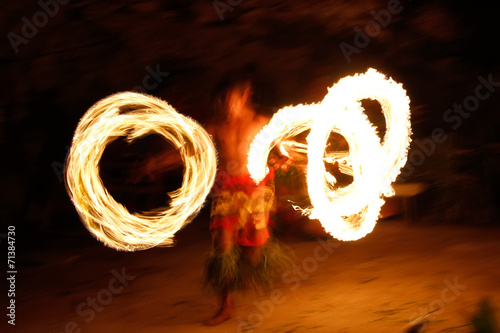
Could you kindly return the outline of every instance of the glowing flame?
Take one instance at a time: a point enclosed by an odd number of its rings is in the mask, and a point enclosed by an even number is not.
[[[317,104],[288,107],[279,110],[255,138],[251,146],[248,158],[248,169],[253,179],[258,183],[264,178],[267,172],[267,160],[269,152],[276,143],[287,137],[293,136],[310,128],[311,131],[307,138],[308,163],[307,168],[307,185],[312,207],[302,209],[310,218],[319,219],[326,231],[340,240],[357,240],[373,230],[383,202],[382,196],[393,195],[391,185],[406,162],[411,133],[410,120],[409,99],[401,85],[379,73],[373,69],[369,69],[366,73],[343,78],[331,88],[321,103]],[[379,102],[386,120],[386,132],[382,145],[376,134],[375,129],[364,114],[360,103],[361,99],[373,99]],[[339,161],[340,170],[353,175],[354,179],[350,185],[333,190],[336,180],[325,168],[324,162]],[[325,156],[325,148],[331,131],[341,134],[349,145],[349,156],[342,152]],[[293,143],[286,144],[293,147]]]
[[[174,234],[194,217],[201,207],[213,184],[216,172],[216,150],[208,133],[195,121],[176,112],[174,108],[162,100],[138,93],[126,92],[110,96],[98,102],[87,111],[78,124],[66,164],[66,188],[85,226],[94,236],[107,245],[116,249],[129,251],[163,245],[172,245]],[[170,206],[152,211],[132,214],[121,204],[115,201],[104,186],[99,175],[99,162],[106,146],[119,137],[125,137],[130,141],[145,135],[154,133],[159,134],[171,143],[179,150],[185,169],[181,188],[169,193],[172,200]]]
[[[113,95],[98,102],[87,111],[78,124],[66,164],[66,188],[84,224],[93,235],[109,246],[121,250],[132,250],[172,244],[174,234],[194,217],[204,202],[214,181],[217,164],[215,147],[208,133],[193,120],[178,113],[164,101],[147,95],[127,92]],[[391,185],[406,162],[411,130],[410,123],[409,100],[402,86],[371,68],[366,73],[344,78],[332,87],[321,103],[282,108],[252,141],[248,157],[248,169],[254,181],[259,182],[267,175],[267,157],[273,146],[284,139],[310,129],[306,145],[288,141],[281,142],[280,149],[287,155],[286,147],[308,154],[307,181],[312,207],[302,208],[303,213],[320,220],[326,231],[341,240],[357,240],[373,230],[383,201],[382,197],[393,194]],[[119,137],[125,137],[130,141],[153,132],[161,135],[179,150],[185,169],[181,188],[168,194],[172,199],[170,206],[147,212],[131,214],[124,206],[114,200],[105,188],[99,175],[99,162],[106,146]],[[381,145],[372,125],[363,112],[360,99],[376,99],[381,105],[387,124],[385,137]],[[333,190],[337,179],[326,171],[324,162],[338,162],[340,172],[352,175],[354,180],[349,186]],[[349,145],[349,152],[324,153],[331,131],[341,134]]]

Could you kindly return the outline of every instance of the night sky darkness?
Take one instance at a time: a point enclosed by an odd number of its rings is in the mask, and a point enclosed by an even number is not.
[[[256,80],[256,100],[267,113],[286,105],[318,101],[324,96],[327,87],[342,77],[373,67],[403,83],[412,101],[413,142],[409,157],[413,164],[404,169],[400,182],[426,182],[431,188],[422,198],[420,216],[434,223],[498,223],[499,173],[499,107],[500,95],[498,18],[494,6],[488,1],[469,2],[409,0],[393,1],[233,1],[234,6],[207,1],[98,1],[40,2],[23,0],[3,3],[1,24],[4,32],[3,45],[0,51],[3,94],[0,98],[0,144],[2,155],[1,217],[3,229],[12,224],[27,234],[50,234],[83,229],[66,193],[62,179],[62,167],[78,120],[93,103],[113,93],[128,90],[144,91],[167,101],[180,112],[206,124],[213,115],[210,97],[214,88],[226,74],[250,67]],[[128,168],[149,153],[161,150],[161,144],[153,140],[121,150],[114,146],[106,153],[110,160],[122,161],[124,167],[114,164],[103,171],[123,188]],[[161,188],[146,200],[151,207],[162,201]],[[177,186],[178,175],[172,174],[161,180],[165,186]]]

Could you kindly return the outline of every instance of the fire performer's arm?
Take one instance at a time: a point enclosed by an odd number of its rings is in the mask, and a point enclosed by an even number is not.
[[[159,154],[151,156],[141,163],[143,164],[136,167],[132,170],[128,179],[129,182],[134,184],[139,182],[145,178],[153,182],[159,174],[175,169],[179,167],[183,164],[181,157],[178,151],[173,149],[169,149]]]

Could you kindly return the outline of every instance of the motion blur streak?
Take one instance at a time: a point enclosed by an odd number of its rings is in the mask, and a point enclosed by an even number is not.
[[[290,106],[279,110],[255,138],[251,146],[248,159],[248,168],[253,179],[258,183],[264,178],[267,172],[267,160],[270,150],[279,142],[306,130],[311,130],[307,138],[308,163],[307,168],[307,185],[312,207],[298,208],[312,219],[319,219],[326,231],[336,238],[342,240],[356,240],[365,236],[373,230],[383,203],[383,197],[394,194],[391,185],[406,163],[411,133],[409,99],[401,85],[370,68],[366,73],[343,78],[333,86],[320,104]],[[386,122],[386,132],[382,144],[376,134],[375,129],[368,120],[360,103],[362,99],[376,100],[380,103]],[[355,179],[348,186],[334,189],[336,178],[326,171],[325,162],[332,163],[339,162],[339,168],[342,172],[352,175]],[[349,145],[349,153],[341,152],[325,154],[325,149],[331,132],[335,132],[343,136]],[[287,142],[287,146],[302,149],[302,146]]]
[[[86,228],[98,239],[114,249],[130,251],[149,248],[160,245],[166,246],[173,245],[173,235],[194,217],[201,208],[214,182],[217,164],[216,151],[209,134],[195,121],[178,113],[164,101],[144,94],[125,92],[109,96],[92,106],[81,119],[74,134],[72,145],[66,163],[66,184],[67,190]],[[126,137],[129,142],[146,135],[157,133],[175,146],[179,150],[184,166],[182,187],[168,194],[172,200],[170,206],[144,212],[131,214],[123,205],[114,200],[103,184],[99,174],[99,162],[107,145],[119,137]]]

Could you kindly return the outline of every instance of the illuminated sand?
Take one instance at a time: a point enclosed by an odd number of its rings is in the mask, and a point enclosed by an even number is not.
[[[498,258],[500,230],[446,226],[421,226],[409,227],[401,221],[380,221],[373,232],[356,242],[332,242],[341,244],[330,254],[315,240],[305,242],[294,239],[284,239],[294,250],[299,259],[300,271],[289,273],[284,281],[277,281],[276,288],[282,292],[271,314],[263,307],[263,321],[254,323],[253,332],[306,332],[398,333],[414,314],[442,302],[445,306],[442,312],[434,316],[427,332],[470,332],[470,327],[457,327],[467,324],[468,316],[473,314],[481,297],[489,297],[498,310],[500,306],[500,263]],[[210,239],[207,229],[208,220],[197,219],[176,235],[177,246],[169,248],[158,248],[131,253],[114,251],[97,242],[86,232],[55,241],[44,252],[21,258],[28,264],[19,276],[19,317],[15,332],[64,332],[64,325],[72,320],[83,333],[128,332],[154,333],[167,332],[213,333],[218,332],[237,333],[239,328],[260,317],[252,314],[260,311],[256,305],[267,304],[271,294],[258,296],[251,292],[245,295],[236,295],[236,317],[216,327],[203,327],[202,322],[214,313],[217,302],[215,297],[204,293],[200,284],[204,254],[210,249]],[[110,271],[123,269],[135,278],[95,314],[95,318],[87,324],[88,315],[80,316],[75,309],[90,297],[95,297],[102,289],[106,290],[113,275]],[[448,291],[443,292],[447,287],[445,279],[454,284],[455,278],[460,287],[458,296]]]

